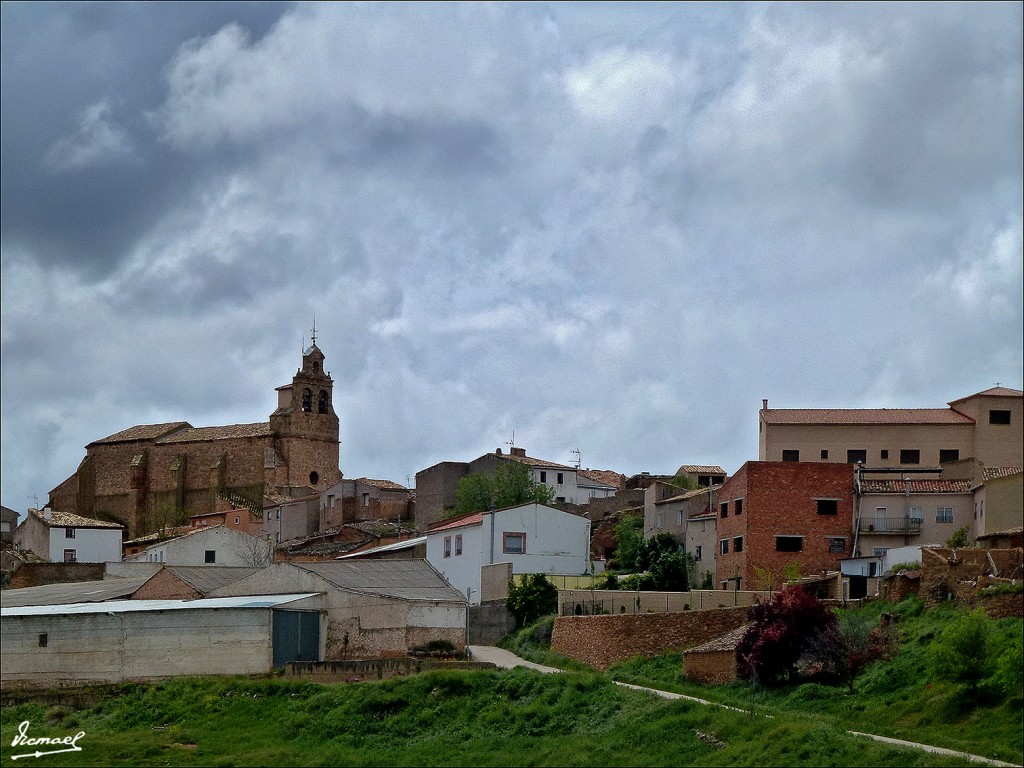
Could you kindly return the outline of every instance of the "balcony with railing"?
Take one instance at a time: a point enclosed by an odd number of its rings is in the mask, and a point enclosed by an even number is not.
[[[860,533],[868,533],[902,535],[919,535],[921,531],[922,520],[918,518],[902,517],[897,518],[879,517],[865,517],[861,519],[859,529]]]

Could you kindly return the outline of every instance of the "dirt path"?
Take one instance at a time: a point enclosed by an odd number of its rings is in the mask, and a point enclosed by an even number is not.
[[[930,745],[855,731],[846,731],[852,735],[863,737],[887,744],[920,750],[935,754],[963,759],[969,761],[1002,768],[1022,768],[1016,764]],[[470,655],[473,660],[493,663],[500,668],[511,668],[517,666],[527,667],[545,673],[562,672],[558,668],[536,664],[525,660],[506,650],[491,646],[470,646]],[[708,706],[714,706],[734,711],[747,713],[745,710],[691,696],[620,682],[615,683],[619,686],[651,694],[667,699],[678,699],[690,701]]]

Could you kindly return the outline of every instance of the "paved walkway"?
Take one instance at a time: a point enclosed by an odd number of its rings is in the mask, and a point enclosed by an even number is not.
[[[852,735],[864,737],[880,742],[898,746],[922,750],[930,753],[957,758],[1002,768],[1022,768],[1016,764],[971,754],[924,744],[855,731],[846,731]],[[558,668],[536,664],[525,660],[509,651],[491,646],[469,646],[471,660],[495,663],[498,668],[527,667],[545,673],[552,673],[564,671]],[[620,682],[615,683],[619,686],[655,695],[667,699],[678,699],[690,701],[708,706],[715,706],[734,711],[746,713],[745,710],[691,696]]]

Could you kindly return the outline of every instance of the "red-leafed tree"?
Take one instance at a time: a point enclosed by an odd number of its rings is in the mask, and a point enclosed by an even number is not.
[[[875,661],[890,658],[899,651],[899,632],[890,622],[875,627],[865,616],[857,614],[847,614],[811,639],[799,665],[802,671],[824,675],[846,683],[853,694],[855,680],[864,669]]]
[[[797,586],[791,586],[776,594],[771,601],[754,604],[748,613],[751,624],[736,648],[741,671],[748,677],[767,685],[776,684],[794,678],[797,663],[805,650],[816,636],[835,625],[836,618],[832,611],[820,601]]]

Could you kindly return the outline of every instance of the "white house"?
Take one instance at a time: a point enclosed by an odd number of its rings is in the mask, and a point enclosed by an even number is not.
[[[205,528],[198,528],[177,537],[154,544],[125,559],[135,561],[164,563],[169,565],[190,566],[213,565],[263,567],[272,563],[273,549],[269,539],[255,537],[240,531],[219,525]]]
[[[105,521],[87,518],[71,513],[54,511],[49,509],[39,510],[34,508],[29,510],[25,520],[14,530],[14,541],[17,548],[30,550],[51,562],[119,562],[123,556],[121,548],[123,529],[119,524]]]
[[[511,562],[513,574],[542,573],[564,575],[579,575],[592,571],[589,554],[591,525],[589,519],[538,503],[529,503],[494,511],[475,513],[438,526],[427,532],[426,555],[428,562],[441,572],[452,586],[468,597],[470,604],[480,604],[481,567],[496,563]]]

